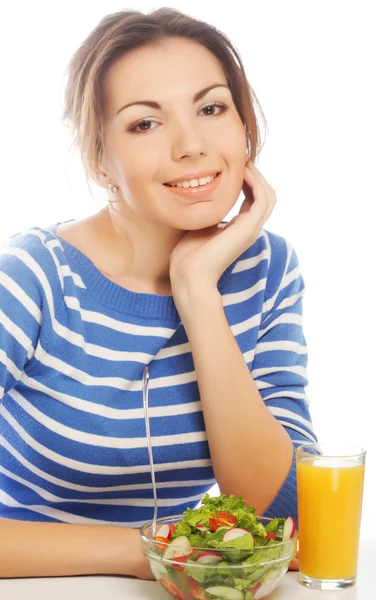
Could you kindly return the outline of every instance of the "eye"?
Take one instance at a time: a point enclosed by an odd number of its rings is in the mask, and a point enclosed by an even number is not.
[[[148,131],[151,129],[149,128],[145,128],[147,129],[141,128],[143,129],[138,129],[138,128],[143,126],[143,125],[155,122],[153,121],[148,120],[144,120],[133,126],[128,130],[131,132],[139,132]]]
[[[131,127],[128,131],[133,132],[139,133],[146,132],[152,130],[150,127],[143,127],[155,122],[150,120],[142,120]],[[222,110],[218,113],[214,114],[207,114],[203,116],[216,116],[219,114],[223,114],[229,107],[229,105],[220,103],[212,103],[202,108],[200,112],[201,112],[207,109],[213,109],[218,108]]]
[[[212,109],[213,108],[218,108],[222,109],[220,113],[218,114],[221,114],[226,111],[229,107],[229,105],[220,103],[213,103],[204,107],[200,110]],[[215,114],[208,114],[210,115],[205,115],[208,116],[218,116]]]

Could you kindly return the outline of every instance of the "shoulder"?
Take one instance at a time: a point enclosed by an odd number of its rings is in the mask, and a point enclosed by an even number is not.
[[[282,273],[292,264],[297,265],[297,255],[290,241],[279,235],[266,229],[262,229],[258,238],[254,244],[247,249],[235,262],[234,268],[235,272],[243,262],[253,258],[253,263],[265,261],[264,268],[268,273],[268,275],[274,275],[278,276],[278,273]]]
[[[60,244],[54,233],[52,228],[34,227],[11,236],[0,248],[0,272],[9,276],[19,285],[24,288],[31,287],[37,287],[46,288],[46,283],[55,284],[60,287],[61,283],[61,278],[59,268],[60,266],[53,248]]]
[[[51,243],[58,240],[54,232],[53,227],[49,228],[38,227],[36,226],[14,234],[5,241],[0,248],[0,255],[3,260],[7,255],[11,255],[13,250],[16,255],[17,253],[17,249],[23,250],[31,255],[40,256],[50,253],[50,249]]]
[[[232,273],[242,273],[244,277],[256,278],[265,282],[265,293],[267,297],[274,296],[277,291],[286,284],[287,279],[296,278],[301,279],[297,254],[292,244],[288,239],[266,229],[262,229],[258,238],[255,243],[246,250],[235,262],[232,269]]]

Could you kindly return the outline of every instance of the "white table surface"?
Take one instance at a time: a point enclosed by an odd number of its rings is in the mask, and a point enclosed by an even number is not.
[[[156,582],[139,580],[134,578],[111,576],[84,576],[79,577],[20,579],[14,579],[0,580],[0,600],[129,600],[171,600],[169,594]],[[323,592],[305,588],[297,582],[297,572],[288,572],[283,579],[278,589],[269,596],[267,600],[376,600],[376,592],[372,585],[376,575],[376,539],[361,541],[360,548],[357,583],[353,588],[338,592]]]

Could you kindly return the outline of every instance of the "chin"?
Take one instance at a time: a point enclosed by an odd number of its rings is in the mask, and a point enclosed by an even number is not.
[[[219,224],[223,219],[222,217],[212,217],[208,216],[205,218],[201,217],[186,219],[181,224],[178,228],[186,231],[193,231],[215,226]]]
[[[188,231],[193,231],[215,226],[225,219],[226,216],[230,211],[233,205],[229,207],[226,207],[226,211],[220,210],[217,206],[215,210],[214,207],[208,203],[200,203],[201,205],[197,211],[190,211],[180,218],[175,220],[174,227],[181,230]]]

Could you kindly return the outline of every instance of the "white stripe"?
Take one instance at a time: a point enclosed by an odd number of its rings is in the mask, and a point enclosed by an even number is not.
[[[276,298],[278,294],[278,290],[274,296],[268,299],[267,299],[263,302],[262,309],[262,313],[265,314],[269,313],[272,309]]]
[[[0,400],[3,398],[5,390],[4,391],[4,387],[0,386]]]
[[[65,362],[60,359],[49,354],[39,345],[36,350],[35,357],[43,364],[87,386],[111,387],[119,390],[138,391],[142,390],[143,380],[128,380],[124,378],[116,377],[99,377],[91,375]],[[196,381],[196,372],[191,372],[164,377],[156,377],[150,380],[149,389],[153,389],[186,384]]]
[[[31,472],[43,479],[55,485],[80,492],[101,493],[103,492],[130,491],[142,489],[152,489],[152,483],[140,484],[134,484],[111,486],[99,487],[87,486],[75,484],[53,476],[48,473],[43,471],[31,463],[12,446],[9,443],[6,439],[0,436],[0,444],[21,464]],[[204,460],[188,461],[181,461],[178,463],[163,463],[159,465],[155,465],[155,470],[161,472],[170,471],[172,467],[179,469],[195,468],[202,467],[211,466],[209,458]],[[206,479],[204,480],[194,480],[178,481],[156,482],[156,488],[182,487],[215,483],[215,479]],[[134,472],[139,473],[150,472],[150,466],[142,467],[134,467]],[[130,475],[129,468],[127,474]]]
[[[257,380],[255,380],[255,382],[257,389],[262,390],[260,389],[275,388],[275,385],[264,381],[259,379]]]
[[[162,347],[158,352],[154,360],[163,359],[173,357],[187,353],[191,353],[191,347],[189,342],[177,345],[170,347]]]
[[[278,341],[262,342],[258,343],[255,349],[255,354],[277,350],[278,351],[287,351],[294,352],[298,354],[307,354],[307,347],[297,342],[289,340],[276,340]]]
[[[29,337],[25,334],[23,330],[6,316],[4,312],[0,308],[0,322],[11,336],[26,350],[29,361],[33,355],[34,350],[32,342]]]
[[[136,419],[144,418],[144,408],[126,409],[113,408],[55,390],[43,384],[39,381],[31,378],[24,374],[21,381],[31,388],[40,391],[46,396],[54,399],[77,410],[111,419],[121,420]],[[188,402],[190,403],[167,405],[163,406],[149,407],[148,412],[151,417],[162,417],[182,415],[200,411],[201,407],[200,401]]]
[[[288,286],[291,283],[297,279],[300,275],[300,271],[299,266],[297,266],[287,274],[285,276],[283,280],[281,285],[280,290],[282,290]]]
[[[277,310],[282,310],[282,309],[290,307],[296,304],[300,298],[303,298],[305,293],[305,288],[302,288],[302,290],[296,294],[293,295],[282,300],[275,308]]]
[[[251,364],[253,362],[255,353],[255,349],[252,349],[243,353],[243,357],[245,361],[247,364]]]
[[[283,274],[280,285],[272,297],[267,300],[263,303],[262,312],[266,313],[272,310],[279,294],[281,289],[285,288],[284,281],[286,276],[287,270],[291,260],[293,249],[292,245],[286,240],[284,240],[286,245],[287,253],[286,261]]]
[[[41,312],[39,308],[35,303],[15,281],[4,272],[0,272],[0,283],[20,302],[35,319],[40,326],[42,319]]]
[[[42,241],[44,246],[47,244],[44,244],[46,237],[45,233],[35,228],[31,228],[26,232],[29,236],[30,235],[37,237]]]
[[[46,239],[46,235],[42,232],[35,229],[31,229],[28,233],[37,237],[40,239],[44,247],[49,250],[49,252],[55,264],[56,270],[57,273],[59,278],[61,289],[62,291],[64,287],[63,281],[63,277],[60,270],[60,266],[57,258],[53,250],[45,241]]]
[[[265,287],[267,280],[266,278],[260,278],[254,285],[243,290],[239,292],[230,293],[222,295],[222,302],[223,306],[227,306],[237,304],[248,300],[253,297],[259,292],[265,290]]]
[[[60,264],[53,250],[50,253],[51,256],[55,264],[56,269],[59,279],[62,292],[64,289],[64,285],[63,276],[60,269]]]
[[[316,442],[315,437],[303,429],[292,423],[283,421],[284,420],[278,420],[278,422],[282,425],[300,433],[313,442]]]
[[[60,272],[63,277],[71,277],[73,280],[76,286],[86,289],[86,287],[81,278],[77,273],[72,272],[69,265],[61,265],[59,262],[58,268]],[[63,247],[58,239],[53,239],[48,241],[45,245],[50,249],[59,248],[63,254],[64,252]]]
[[[9,424],[31,448],[50,460],[58,463],[63,466],[82,472],[87,473],[107,475],[124,474],[134,472],[149,472],[150,466],[143,471],[141,467],[116,467],[104,465],[96,465],[74,460],[59,454],[43,446],[28,434],[5,408],[2,403],[0,406],[0,413]],[[205,432],[200,432],[196,437],[201,441],[207,440]],[[152,437],[152,446],[158,445],[159,438]],[[174,442],[181,444],[181,436],[172,436],[178,440]],[[195,434],[185,434],[185,438],[189,437],[193,438]],[[146,447],[147,442],[145,437],[142,447]],[[178,468],[177,463],[173,463],[173,468]],[[158,465],[154,465],[156,471]],[[187,441],[196,441],[195,439]],[[165,438],[169,436],[162,436]],[[171,463],[169,467],[171,470]]]
[[[135,528],[141,527],[146,521],[123,522],[107,521],[74,515],[58,509],[40,505],[27,505],[19,503],[6,493],[0,490],[0,502],[7,506],[17,508],[23,508],[55,519],[66,523],[79,524],[89,524],[108,525]],[[198,496],[201,500],[202,495]],[[176,501],[174,505],[178,504]]]
[[[0,466],[0,473],[4,474],[11,479],[21,484],[30,489],[49,502],[76,503],[85,504],[122,506],[127,507],[150,507],[154,506],[153,498],[117,498],[95,499],[64,498],[57,496],[26,480]],[[202,493],[187,497],[158,499],[158,506],[173,506],[177,504],[186,504],[192,501],[202,499]]]
[[[232,273],[242,272],[253,268],[257,266],[260,262],[268,258],[269,253],[267,249],[264,249],[256,256],[241,260],[238,261],[233,270]]]
[[[51,239],[53,240],[49,240],[45,245],[52,249],[55,248],[63,249],[62,248],[60,241],[57,239]]]
[[[75,441],[80,443],[98,447],[122,449],[135,449],[147,447],[147,441],[146,437],[136,437],[128,438],[104,436],[90,433],[75,429],[58,422],[40,411],[24,398],[20,393],[13,389],[8,393],[19,406],[20,406],[41,425],[59,435],[67,439]],[[207,440],[206,431],[200,432],[181,433],[176,435],[156,436],[151,437],[153,447],[168,446],[179,444],[202,442]]]
[[[257,312],[257,314],[251,317],[244,321],[231,325],[231,330],[233,334],[235,336],[250,330],[255,327],[258,327],[260,323],[261,318],[261,314]]]
[[[150,380],[149,389],[155,389],[159,388],[172,387],[178,385],[182,385],[197,381],[197,376],[195,371],[180,374],[168,376],[159,377],[155,377]]]
[[[312,422],[304,418],[298,414],[290,410],[273,406],[267,406],[275,417],[283,417],[293,419],[299,422],[307,427],[312,432]]]
[[[307,354],[307,347],[295,342],[287,340],[279,340],[281,341],[265,342],[258,342],[255,348],[250,350],[243,353],[244,359],[248,365],[253,362],[255,354],[271,351],[277,350],[278,351],[287,351],[294,352],[298,354]],[[290,370],[290,366],[286,369]]]
[[[266,401],[274,398],[278,398],[285,397],[293,399],[301,399],[307,401],[307,397],[304,393],[294,392],[289,390],[283,391],[285,390],[282,390],[278,392],[267,396],[264,396],[263,400]]]
[[[264,239],[266,245],[268,260],[268,270],[269,272],[271,257],[271,248],[270,239],[268,234],[266,230],[262,229],[262,236]]]
[[[4,364],[8,371],[13,377],[15,379],[18,381],[21,377],[22,375],[22,371],[18,369],[18,368],[15,364],[7,355],[1,348],[0,351],[0,362]]]
[[[279,324],[294,324],[303,327],[303,319],[301,314],[290,313],[286,312],[288,313],[284,313],[269,323],[267,327],[260,329],[258,335],[258,340],[269,331]]]
[[[305,378],[307,377],[307,372],[304,366],[298,365],[292,366],[276,366],[265,368],[260,368],[252,370],[252,374],[253,378],[261,377],[268,374],[272,374],[284,371],[295,373]]]
[[[83,321],[98,324],[119,332],[140,336],[154,336],[168,339],[175,331],[175,329],[164,327],[154,327],[138,325],[133,324],[120,321],[101,313],[81,308],[78,298],[69,296],[64,296],[64,299],[68,307],[79,312]]]
[[[60,265],[60,269],[63,276],[64,277],[71,277],[73,281],[76,286],[81,288],[86,289],[86,287],[80,275],[76,273],[71,271],[69,265]]]

